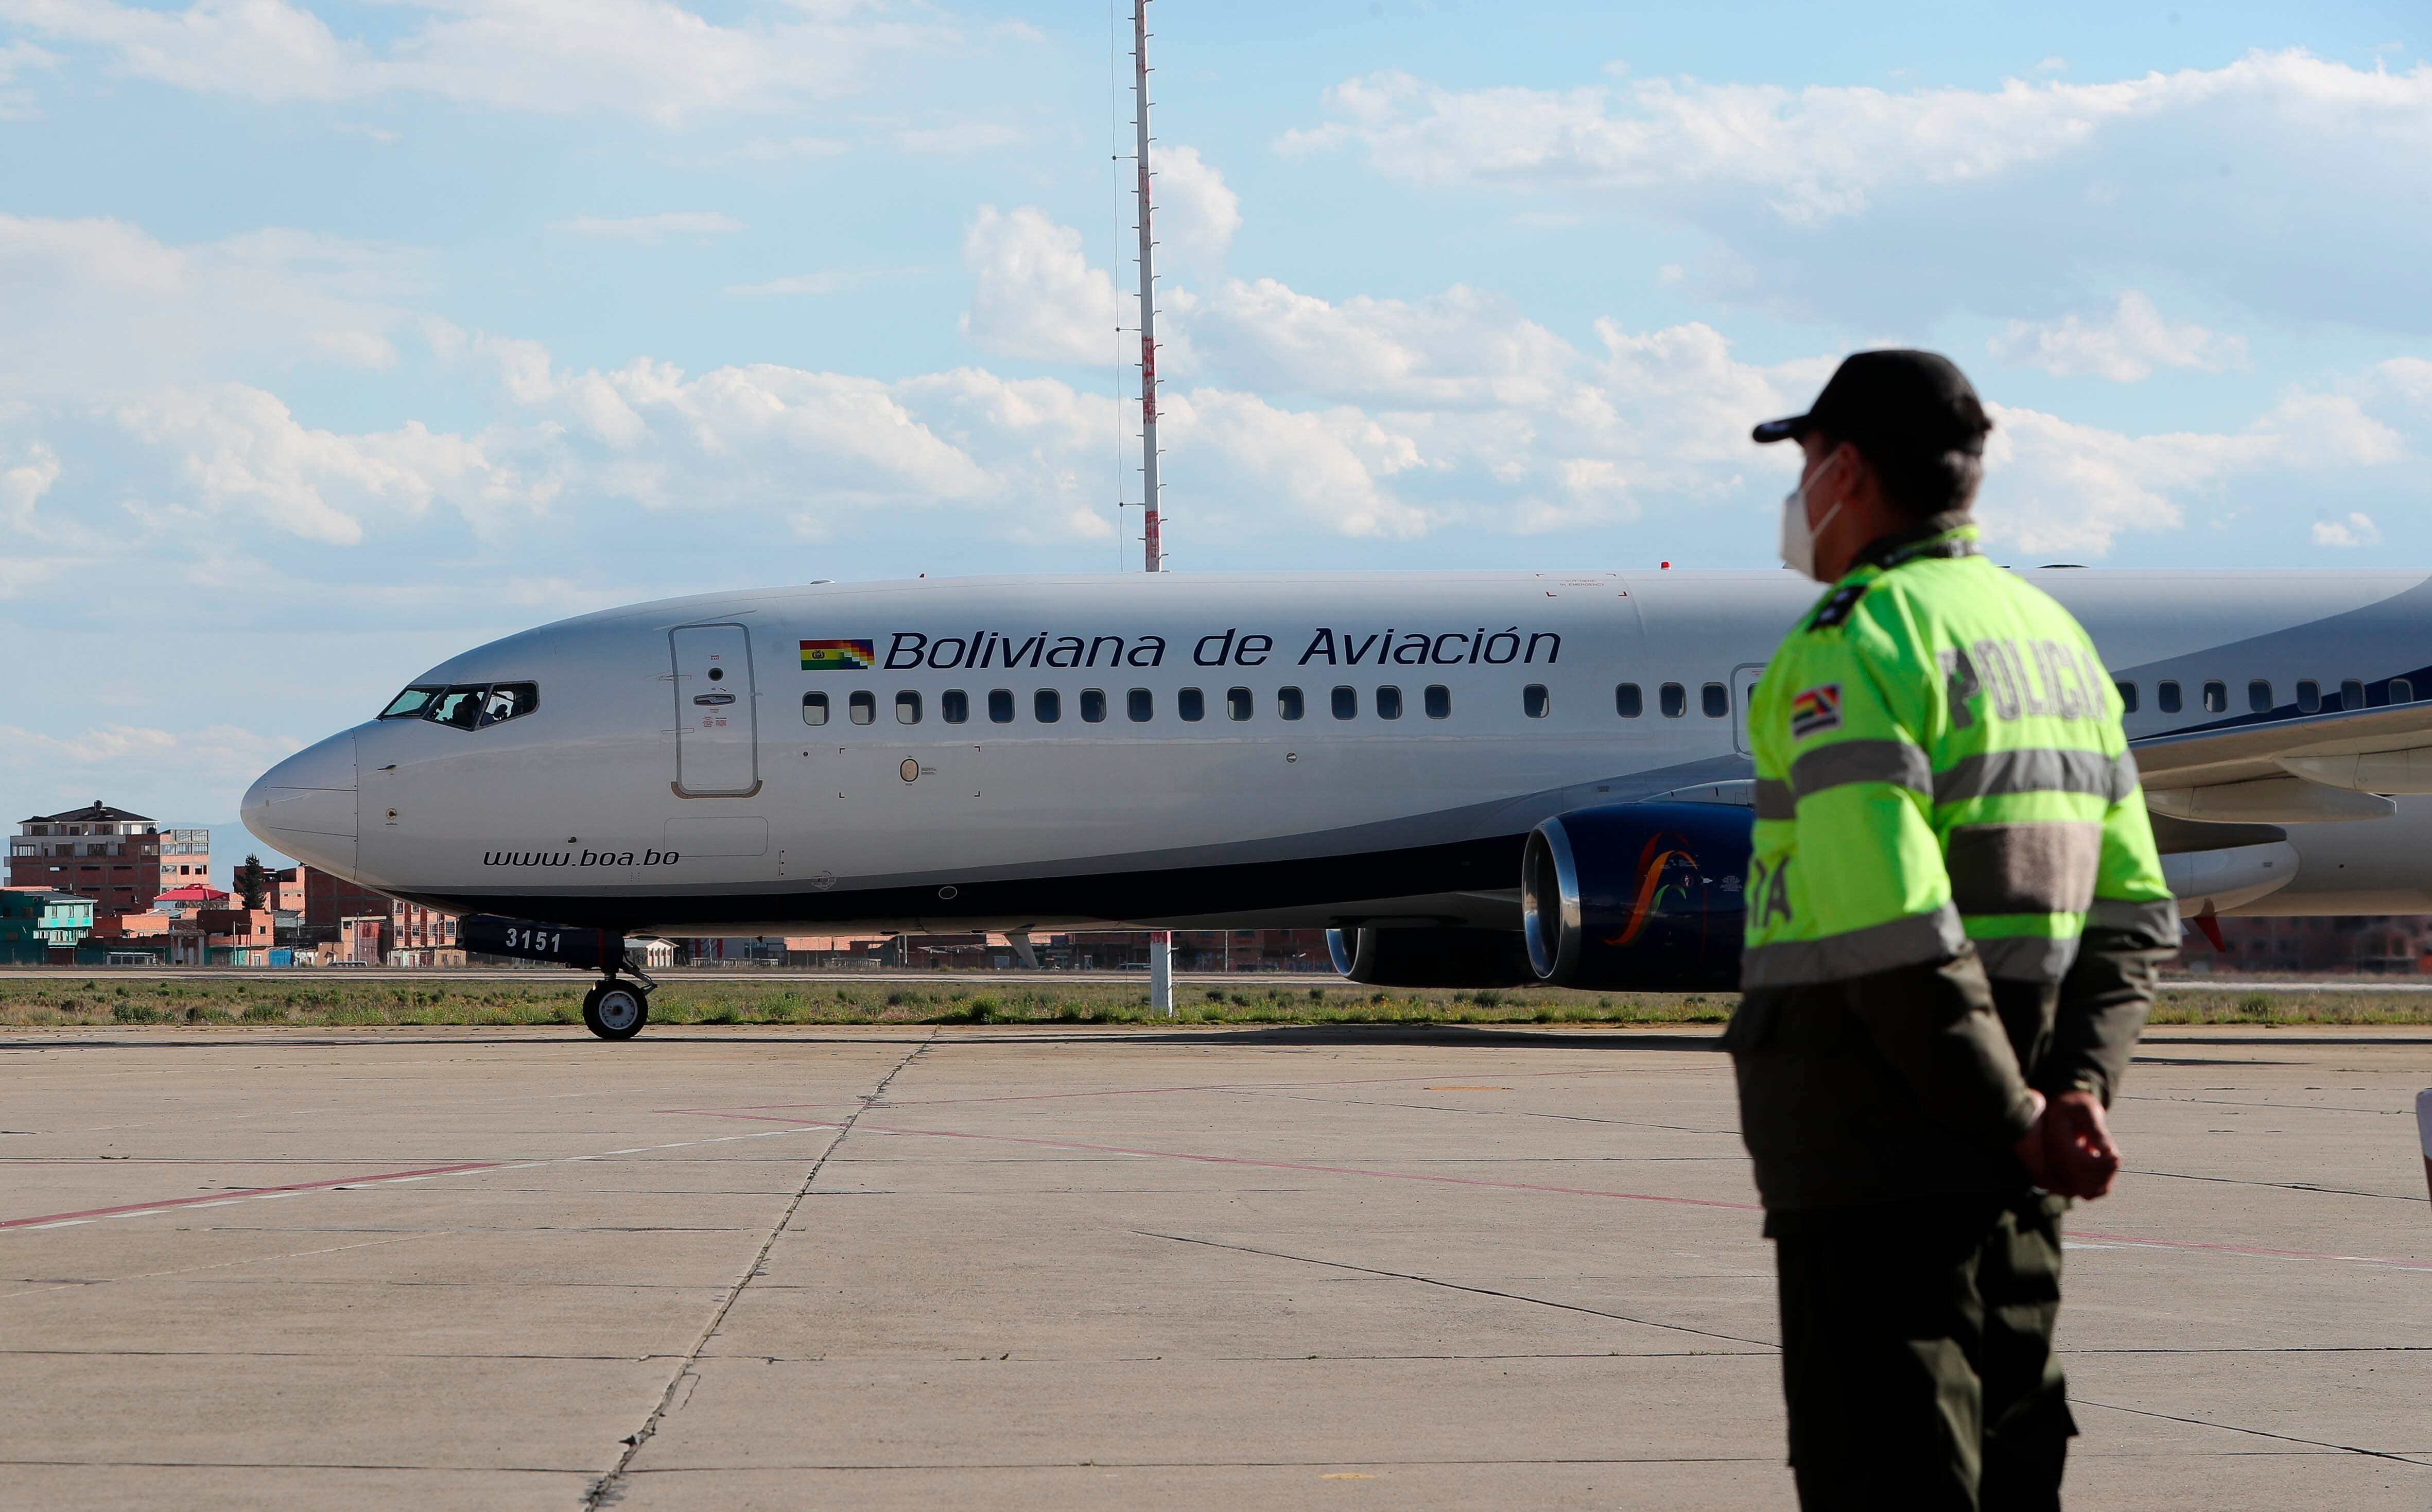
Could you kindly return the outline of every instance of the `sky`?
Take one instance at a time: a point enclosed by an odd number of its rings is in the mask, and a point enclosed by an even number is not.
[[[419,671],[469,646],[574,613],[717,588],[930,574],[1138,570],[1138,509],[1127,8],[678,0],[384,0],[377,5],[0,0],[0,790],[23,815],[102,798],[172,822],[227,822],[250,779],[287,752],[365,717]],[[2276,569],[2425,564],[2432,556],[2432,67],[2417,6],[1494,5],[1406,0],[1153,0],[1151,14],[1167,551],[1172,569],[1767,566],[1793,458],[1748,443],[1753,422],[1802,410],[1843,354],[1875,344],[1933,346],[1965,366],[1996,416],[1980,513],[1998,561]]]

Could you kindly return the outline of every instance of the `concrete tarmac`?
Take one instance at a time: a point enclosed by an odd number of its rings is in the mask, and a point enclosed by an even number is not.
[[[0,1049],[0,1507],[1744,1507],[1787,1505],[1769,1250],[1760,1237],[1727,1064],[1702,1032],[1375,1030],[1021,1031],[695,1029],[610,1046],[567,1030],[12,1030]],[[2432,1079],[2432,1033],[2171,1028],[2150,1035],[2116,1119],[2133,1168],[2113,1198],[2074,1214],[2062,1337],[2083,1436],[2070,1464],[2074,1508],[2432,1508],[2432,1231],[2410,1101]]]

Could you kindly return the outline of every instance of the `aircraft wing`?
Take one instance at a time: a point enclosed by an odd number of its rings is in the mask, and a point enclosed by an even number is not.
[[[2178,818],[2221,822],[2317,822],[2377,817],[2395,811],[2386,795],[2432,793],[2432,700],[2152,737],[2132,743],[2150,809]]]

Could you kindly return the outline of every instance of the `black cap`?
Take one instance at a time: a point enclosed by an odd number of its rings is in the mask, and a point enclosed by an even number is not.
[[[1984,437],[1992,427],[1973,388],[1955,363],[1936,353],[1905,349],[1883,349],[1854,353],[1841,364],[1805,414],[1763,423],[1752,429],[1752,440],[1761,444],[1799,438],[1816,429],[1847,441],[1921,452],[1981,451]]]

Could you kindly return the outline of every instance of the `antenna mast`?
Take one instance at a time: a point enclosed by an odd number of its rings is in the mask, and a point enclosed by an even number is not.
[[[1147,82],[1145,11],[1147,0],[1134,0],[1137,193],[1141,359],[1141,393],[1145,571],[1162,571],[1160,493],[1157,434],[1157,382],[1152,253],[1149,108]]]

